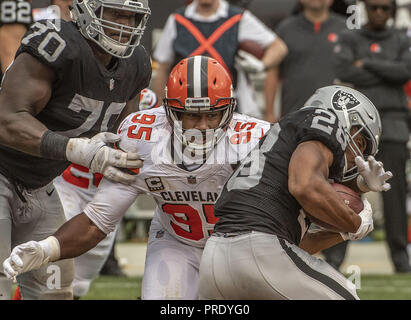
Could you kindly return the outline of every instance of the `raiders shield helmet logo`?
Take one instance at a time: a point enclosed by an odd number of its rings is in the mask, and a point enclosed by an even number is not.
[[[335,109],[338,110],[342,110],[344,106],[348,110],[357,106],[361,103],[351,94],[342,90],[338,90],[334,95],[332,99],[332,103]]]

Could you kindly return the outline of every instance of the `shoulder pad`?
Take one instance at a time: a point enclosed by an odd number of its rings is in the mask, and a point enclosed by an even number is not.
[[[228,129],[227,130],[227,136],[228,146],[230,151],[226,155],[229,163],[236,163],[244,159],[249,153],[260,141],[263,136],[267,133],[271,126],[272,125],[268,122],[244,115],[235,113]]]
[[[228,131],[229,140],[231,144],[246,144],[251,141],[251,137],[261,139],[270,128],[272,126],[269,122],[248,116],[242,114],[234,113],[233,118],[230,124]]]
[[[32,55],[48,66],[56,70],[61,69],[70,65],[69,61],[73,61],[77,57],[79,57],[83,54],[79,51],[83,47],[81,41],[85,41],[73,23],[58,19],[39,20],[32,25],[21,41],[21,45],[16,55],[26,52]]]
[[[162,139],[162,135],[164,135],[165,131],[169,126],[167,121],[165,112],[163,107],[141,111],[130,114],[127,118],[124,119],[120,126],[117,133],[121,136],[121,140],[119,146],[122,150],[130,152],[139,152],[143,157],[142,152],[149,156],[152,146]]]

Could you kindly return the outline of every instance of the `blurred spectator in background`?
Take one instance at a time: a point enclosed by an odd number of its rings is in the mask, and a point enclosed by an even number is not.
[[[58,6],[60,9],[60,15],[61,19],[68,21],[72,20],[71,19],[70,14],[70,10],[69,8],[72,4],[72,0],[53,0],[52,3],[54,5]]]
[[[1,73],[2,75],[14,59],[15,54],[20,44],[21,39],[26,32],[29,26],[32,22],[31,6],[30,2],[26,1],[9,0],[7,1],[0,1],[0,51]]]
[[[395,272],[411,272],[407,250],[407,219],[406,202],[407,186],[405,170],[406,162],[409,157],[407,146],[409,135],[407,120],[409,113],[407,99],[403,87],[411,78],[411,41],[405,32],[388,27],[387,23],[389,19],[394,17],[396,6],[395,0],[364,0],[369,22],[361,29],[344,32],[335,48],[336,64],[336,74],[339,80],[356,88],[370,98],[379,110],[382,121],[382,134],[380,148],[376,158],[383,162],[386,169],[391,171],[394,176],[391,183],[392,189],[382,194],[386,236]]]
[[[332,0],[299,0],[297,14],[283,20],[276,30],[277,35],[285,42],[288,48],[288,53],[279,66],[267,72],[265,88],[266,107],[265,112],[265,120],[272,122],[277,121],[274,109],[274,104],[278,86],[281,81],[281,108],[280,117],[300,108],[317,88],[332,85],[335,79],[332,58],[332,51],[335,43],[338,39],[338,35],[345,27],[345,21],[343,17],[330,12],[330,8],[333,2]]]
[[[62,19],[66,21],[71,20],[70,15],[70,11],[69,7],[72,3],[72,0],[32,0],[32,8],[33,21],[37,21],[45,19]]]
[[[239,112],[254,115],[255,102],[252,98],[252,94],[249,90],[250,86],[240,82],[246,78],[235,69],[235,58],[240,44],[244,41],[250,40],[254,42],[265,50],[261,61],[250,55],[241,60],[241,67],[248,72],[263,72],[266,68],[278,63],[286,53],[287,49],[283,42],[252,14],[246,10],[229,4],[224,0],[194,0],[191,4],[178,10],[169,16],[153,55],[159,66],[154,83],[154,90],[161,101],[165,95],[164,90],[166,81],[170,70],[177,62],[186,57],[196,55],[204,55],[213,57],[221,63],[229,72],[237,85],[237,97],[239,101]]]

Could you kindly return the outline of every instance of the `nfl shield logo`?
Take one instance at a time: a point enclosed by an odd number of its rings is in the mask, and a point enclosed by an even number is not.
[[[194,176],[190,176],[186,178],[188,179],[187,180],[189,184],[196,184],[196,177]]]
[[[114,79],[110,79],[110,81],[109,88],[111,92],[114,88],[114,84],[115,80]]]

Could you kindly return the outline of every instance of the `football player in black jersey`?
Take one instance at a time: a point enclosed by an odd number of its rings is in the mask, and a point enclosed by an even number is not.
[[[147,0],[73,0],[72,21],[57,20],[42,20],[33,24],[22,40],[14,61],[3,79],[0,97],[0,218],[0,261],[6,259],[13,247],[29,239],[37,239],[53,234],[64,221],[64,215],[58,196],[51,181],[72,162],[88,167],[93,172],[98,172],[115,181],[129,183],[135,180],[134,176],[124,172],[118,168],[141,167],[142,163],[137,153],[126,153],[111,148],[107,145],[118,140],[117,136],[111,133],[126,115],[138,109],[139,91],[148,86],[151,76],[151,62],[149,56],[140,43],[150,11]],[[71,283],[73,276],[73,261],[65,260],[52,265],[45,265],[39,270],[29,273],[18,278],[23,299],[72,299]],[[0,299],[10,297],[11,282],[0,273]],[[53,275],[59,285],[47,285]],[[47,246],[51,248],[55,245],[50,242]]]
[[[200,267],[200,297],[204,299],[358,299],[354,285],[324,261],[309,255],[344,240],[359,240],[373,230],[372,210],[369,203],[364,199],[364,208],[358,215],[347,206],[332,187],[329,181],[342,182],[348,181],[352,188],[364,191],[385,191],[391,186],[386,182],[392,175],[384,170],[381,163],[376,164],[373,157],[376,153],[381,132],[381,121],[377,110],[370,100],[358,91],[343,86],[332,86],[319,89],[307,102],[303,108],[286,116],[271,128],[261,141],[259,146],[249,154],[225,185],[215,207],[215,215],[221,219],[216,223],[213,234],[207,242]],[[306,232],[311,222],[305,212],[317,219],[330,225],[340,232],[321,231],[317,233]]]

